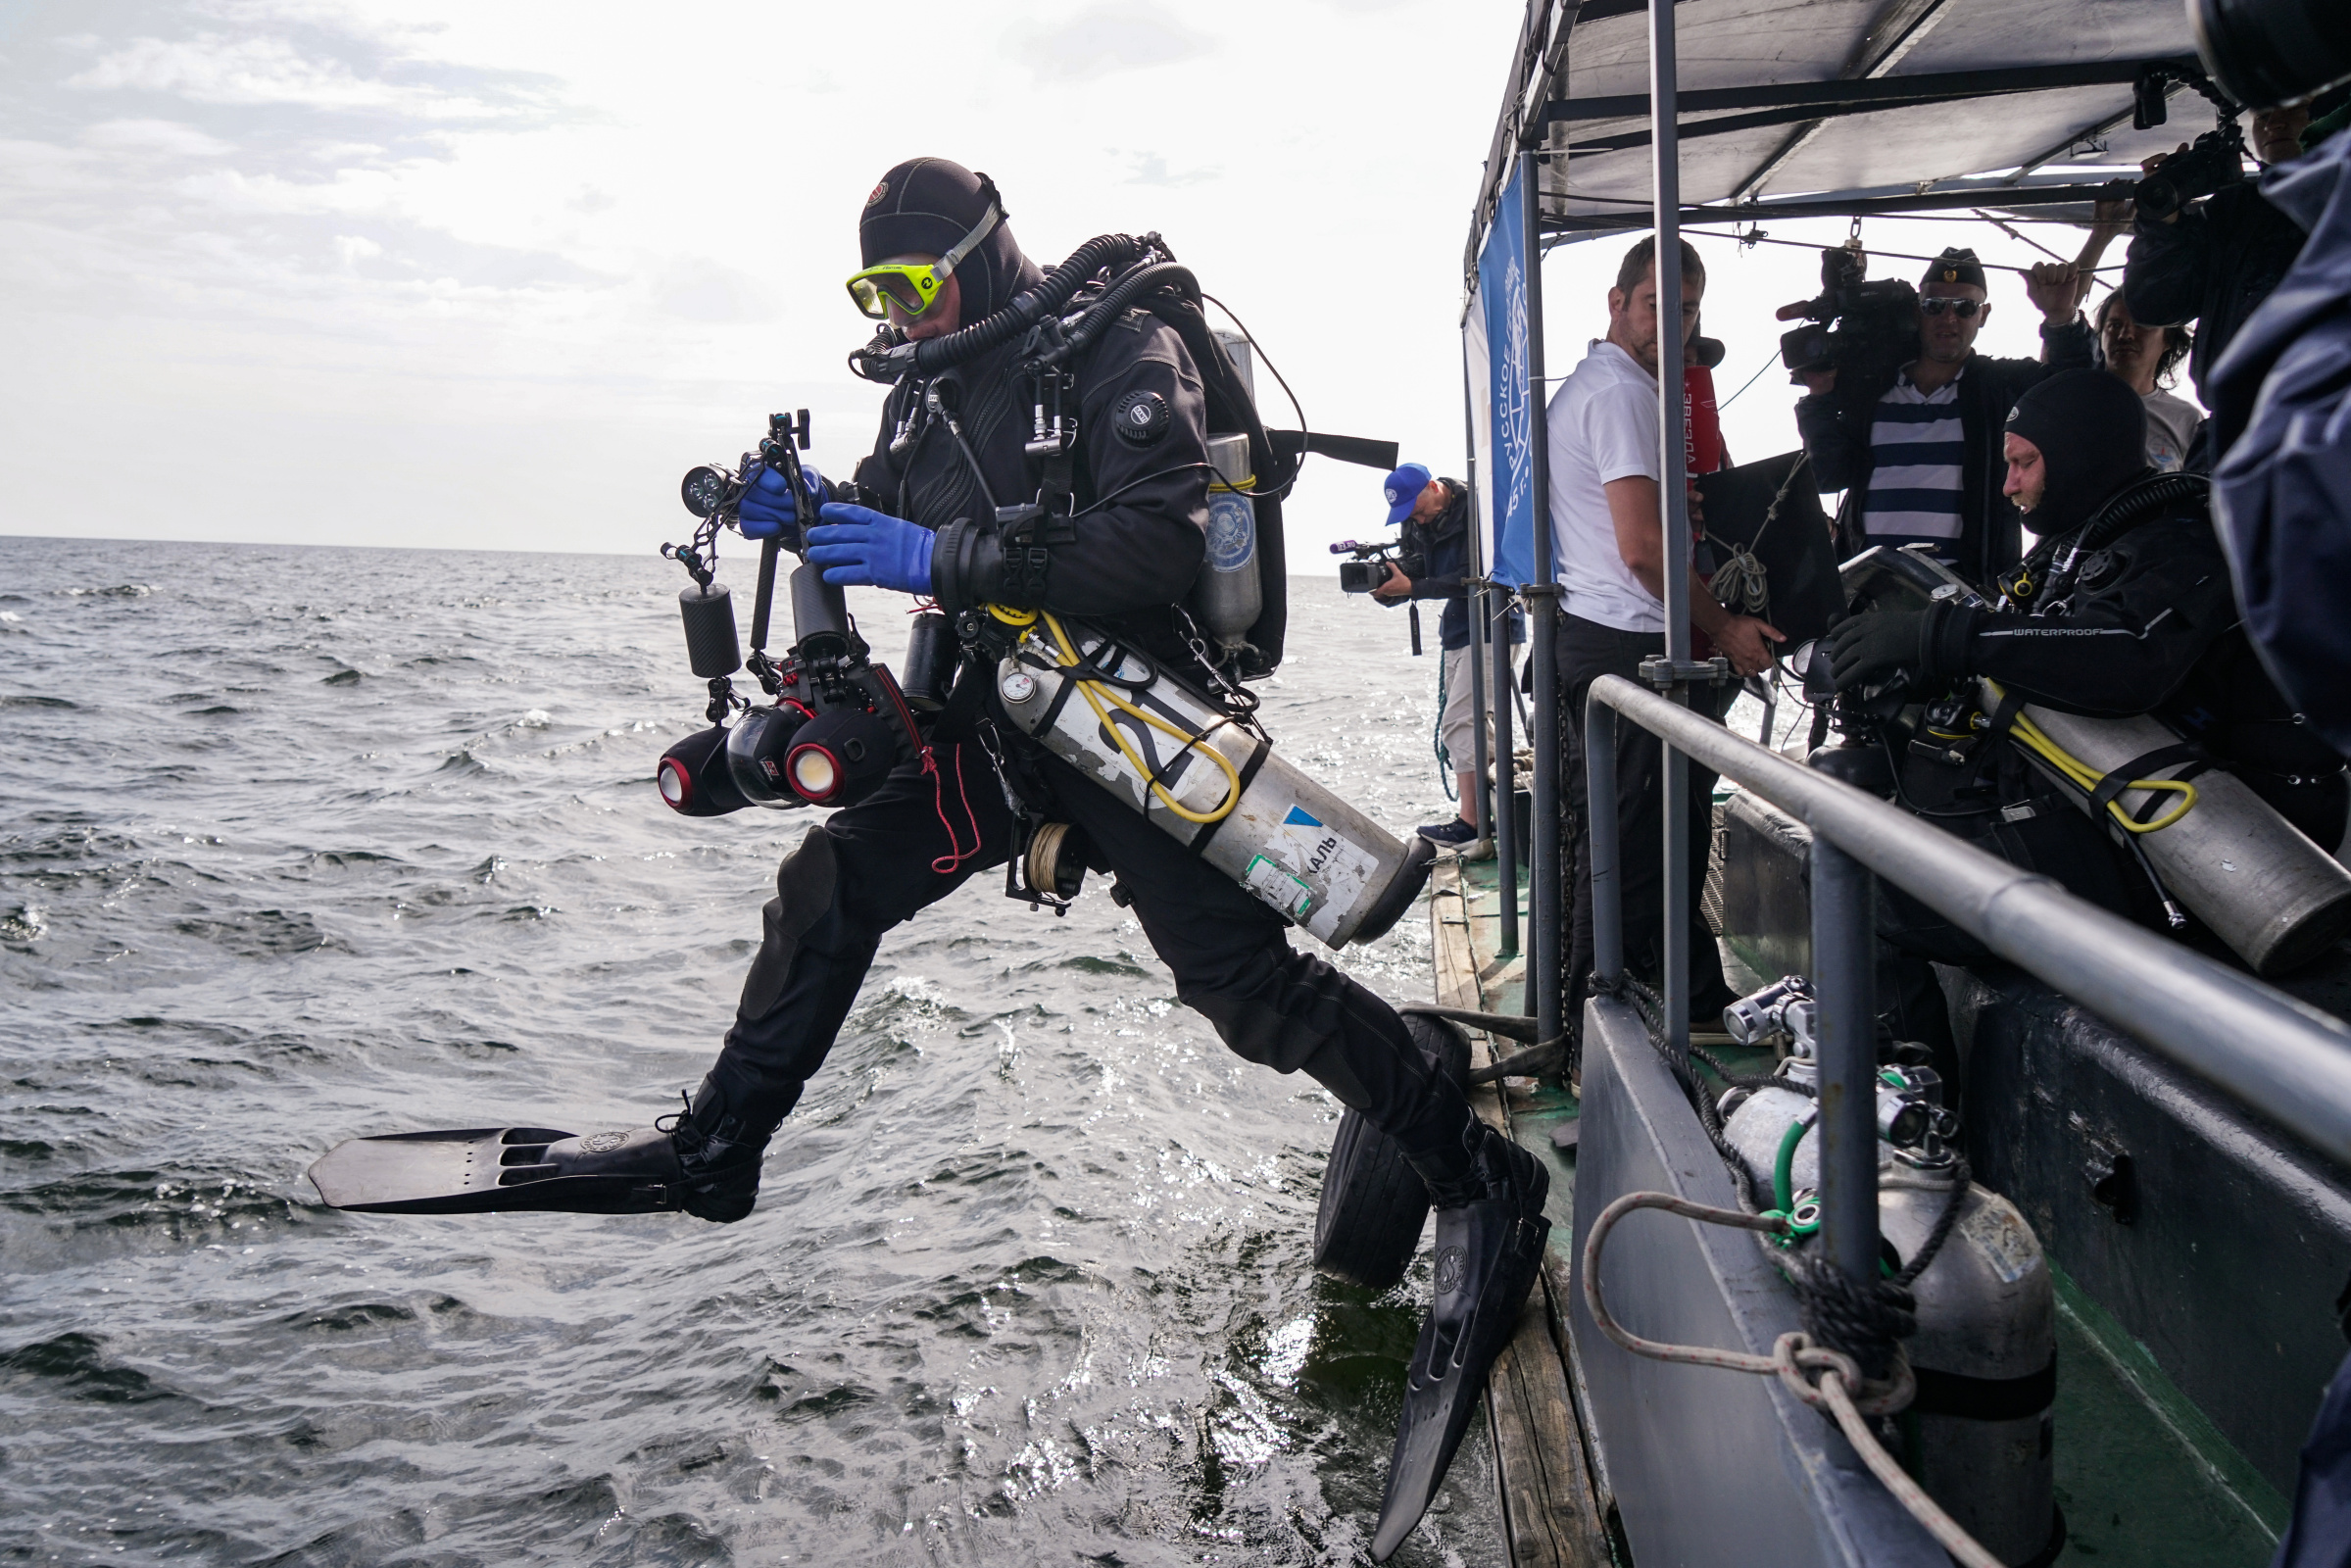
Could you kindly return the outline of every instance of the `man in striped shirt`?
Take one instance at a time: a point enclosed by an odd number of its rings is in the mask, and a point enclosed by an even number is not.
[[[1919,357],[1895,373],[1890,384],[1840,385],[1837,368],[1799,373],[1810,394],[1796,404],[1798,425],[1822,489],[1846,491],[1837,525],[1846,555],[1874,545],[1929,544],[1938,558],[1981,584],[2022,558],[2018,514],[2002,493],[2005,470],[2001,447],[2007,414],[2023,391],[2058,369],[2090,367],[2093,337],[2078,312],[2077,271],[2071,263],[2042,263],[2026,275],[2027,295],[2043,316],[2041,360],[1994,359],[1975,353],[1974,342],[1991,311],[1983,266],[1971,250],[1947,249],[1930,265],[1919,285]]]

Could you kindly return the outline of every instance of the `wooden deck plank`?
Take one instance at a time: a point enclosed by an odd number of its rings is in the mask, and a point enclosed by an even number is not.
[[[1489,1378],[1487,1406],[1513,1563],[1533,1568],[1609,1568],[1611,1560],[1559,1345],[1552,1334],[1548,1282],[1529,1297],[1516,1333]],[[1482,1009],[1487,1005],[1475,942],[1468,888],[1459,862],[1446,862],[1433,876],[1431,918],[1436,1000],[1443,1004]],[[1472,1106],[1489,1124],[1508,1133],[1508,1110],[1496,1085],[1472,1090]],[[1481,1067],[1493,1059],[1494,1042],[1482,1033],[1472,1033],[1472,1061]]]

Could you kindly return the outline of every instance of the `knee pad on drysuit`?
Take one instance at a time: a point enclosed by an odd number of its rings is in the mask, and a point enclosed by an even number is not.
[[[777,897],[763,905],[763,940],[745,980],[738,1008],[738,1019],[755,1023],[776,1007],[801,942],[832,906],[837,888],[837,864],[831,837],[820,825],[809,830],[780,864],[776,879]]]

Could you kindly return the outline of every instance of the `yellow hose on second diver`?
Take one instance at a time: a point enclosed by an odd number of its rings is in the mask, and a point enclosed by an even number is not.
[[[1163,806],[1182,819],[1202,825],[1223,820],[1237,806],[1243,793],[1236,767],[1200,734],[1192,733],[1133,704],[1111,688],[1094,680],[1079,679],[1074,682],[1114,743]],[[1224,773],[1228,786],[1222,802],[1207,813],[1197,812],[1183,806],[1156,778],[1153,770],[1137,753],[1126,735],[1110,718],[1109,708],[1114,708],[1181,742],[1187,751],[1196,748]],[[1010,624],[1027,625],[1041,618],[1056,645],[1062,667],[1076,666],[1083,662],[1057,619],[1051,612],[1007,611],[991,605],[991,612]]]
[[[2062,748],[2020,710],[2013,722],[2010,733],[2018,742],[2045,760],[2067,779],[2087,794],[2094,794],[2106,776]],[[2181,780],[2133,780],[2126,788],[2132,790],[2172,792],[2182,796],[2181,803],[2164,814],[2144,823],[2134,820],[2118,800],[2108,802],[2107,808],[2121,828],[2134,834],[2152,833],[2180,821],[2196,804],[2197,792],[2192,784]],[[1996,703],[2006,695],[1996,683],[1986,679],[1984,684]]]

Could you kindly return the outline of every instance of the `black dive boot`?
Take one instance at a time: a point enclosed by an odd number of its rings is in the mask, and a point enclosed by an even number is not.
[[[1543,1212],[1550,1177],[1540,1159],[1482,1122],[1477,1122],[1470,1153],[1474,1175],[1458,1183],[1430,1183],[1436,1217],[1434,1295],[1409,1368],[1401,1419],[1371,1556],[1383,1563],[1414,1529],[1434,1497],[1462,1441],[1491,1368],[1516,1328],[1522,1305],[1539,1273],[1550,1224]]]
[[[731,1223],[745,1218],[755,1206],[764,1150],[772,1133],[771,1126],[753,1135],[753,1123],[732,1111],[722,1089],[707,1076],[689,1104],[668,1130],[682,1174],[676,1205],[695,1216],[717,1223]]]

